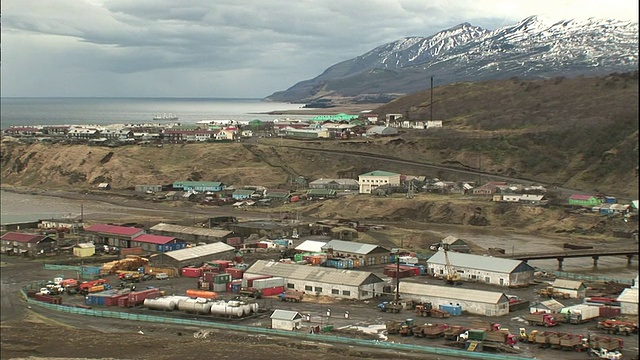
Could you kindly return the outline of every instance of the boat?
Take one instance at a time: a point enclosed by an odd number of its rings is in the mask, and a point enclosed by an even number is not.
[[[155,115],[153,118],[153,120],[169,120],[173,121],[178,120],[178,117],[176,115],[172,114],[165,114],[161,115]]]

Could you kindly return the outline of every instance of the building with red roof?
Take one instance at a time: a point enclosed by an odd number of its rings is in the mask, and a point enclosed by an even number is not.
[[[84,232],[88,235],[87,240],[93,241],[94,244],[99,245],[107,245],[122,248],[130,248],[133,239],[141,235],[146,233],[144,229],[138,228],[104,224],[94,224],[84,228]]]
[[[186,248],[187,243],[174,237],[148,234],[143,234],[138,236],[131,241],[131,247],[140,247],[143,251],[162,252],[177,250]]]
[[[1,237],[1,252],[12,255],[34,256],[53,253],[55,253],[57,241],[47,235],[13,232],[8,232]]]

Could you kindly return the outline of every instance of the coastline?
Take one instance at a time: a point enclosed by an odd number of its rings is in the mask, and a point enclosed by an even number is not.
[[[266,115],[321,115],[345,113],[354,115],[362,112],[371,110],[372,111],[385,104],[344,104],[336,107],[320,108],[304,108],[288,110],[275,110],[264,113]]]

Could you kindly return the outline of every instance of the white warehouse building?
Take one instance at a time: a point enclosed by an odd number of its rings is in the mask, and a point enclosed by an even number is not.
[[[483,282],[489,284],[512,287],[527,286],[533,282],[535,269],[530,265],[524,261],[477,255],[454,252],[447,252],[450,264],[460,275],[462,281],[477,282]],[[443,277],[446,272],[446,260],[443,251],[439,251],[427,260],[427,264],[428,274],[438,277]]]
[[[262,260],[258,260],[245,271],[244,277],[251,277],[257,275],[264,275],[284,278],[286,282],[285,289],[303,291],[308,295],[314,295],[329,296],[337,298],[364,300],[373,298],[382,294],[385,283],[381,278],[370,272],[314,266],[309,266]]]
[[[621,314],[628,315],[638,315],[638,299],[639,293],[637,287],[633,287],[626,289],[619,295],[617,299],[620,303],[621,309]]]
[[[399,294],[403,300],[412,300],[425,303],[430,302],[435,309],[442,305],[460,305],[463,311],[472,314],[488,316],[500,316],[509,314],[509,299],[503,292],[494,292],[457,287],[443,286],[406,282],[401,282]]]

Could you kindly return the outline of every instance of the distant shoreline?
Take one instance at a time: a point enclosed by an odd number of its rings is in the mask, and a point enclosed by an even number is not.
[[[340,106],[325,108],[304,108],[288,110],[275,110],[263,113],[267,115],[331,115],[341,113],[356,115],[362,112],[376,109],[385,104],[349,104]]]

